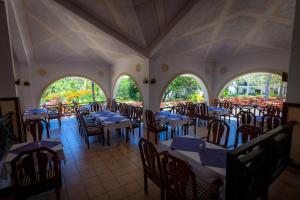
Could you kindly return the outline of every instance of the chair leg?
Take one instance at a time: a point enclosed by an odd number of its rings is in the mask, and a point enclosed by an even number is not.
[[[147,177],[148,176],[144,175],[144,190],[145,194],[148,194],[148,188]]]
[[[155,144],[159,143],[158,142],[158,135],[156,131],[155,133]]]
[[[58,118],[59,125],[61,128],[61,120],[62,119]]]
[[[149,141],[149,128],[147,128],[147,138]]]
[[[86,136],[86,140],[88,148],[88,150],[90,146],[89,143],[89,138],[90,137]]]
[[[194,128],[194,135],[196,135],[196,131],[197,121],[195,121]]]
[[[139,125],[139,139],[141,136],[141,125]]]
[[[56,188],[55,191],[56,189],[56,199],[59,200],[60,200],[60,188]]]
[[[164,200],[165,198],[165,191],[163,187],[160,188],[161,192],[161,200]]]

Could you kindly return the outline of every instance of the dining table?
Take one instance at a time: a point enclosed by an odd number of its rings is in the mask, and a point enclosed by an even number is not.
[[[39,108],[35,109],[30,109],[25,111],[23,115],[23,120],[25,121],[30,120],[45,119],[45,121],[48,117],[48,114],[47,109]]]
[[[126,130],[126,141],[130,140],[129,139],[129,130],[132,126],[131,120],[117,112],[113,112],[108,110],[103,110],[105,111],[96,112],[92,112],[91,114],[95,119],[98,122],[103,126],[104,131],[107,135],[107,144],[109,147],[110,143],[110,133],[118,129],[122,129],[125,128]]]
[[[190,120],[188,116],[172,113],[171,113],[168,111],[161,111],[155,113],[155,118],[160,120],[163,123],[167,123],[171,128],[171,135],[172,139],[175,132],[176,127],[183,126],[185,126],[185,134],[187,134],[188,129],[188,125],[190,122]]]
[[[4,161],[0,172],[0,178],[7,179],[10,175],[12,171],[11,166],[11,162],[21,153],[25,151],[29,151],[36,148],[45,147],[50,149],[57,153],[58,159],[65,162],[66,160],[64,155],[63,146],[60,139],[56,138],[50,138],[48,139],[44,139],[40,141],[35,141],[20,143],[12,145],[4,157]]]
[[[223,181],[224,185],[220,189],[219,194],[220,192],[221,199],[225,199],[226,170],[227,149],[212,143],[208,142],[204,139],[195,136],[187,135],[179,137],[165,141],[159,143],[159,151],[167,151],[171,154],[187,162],[196,176],[198,182],[204,185],[208,185],[212,183],[215,179],[219,179]]]
[[[226,108],[216,107],[209,106],[208,109],[209,114],[212,115],[213,115],[217,118],[218,118],[222,115],[228,115],[230,114],[230,110]]]

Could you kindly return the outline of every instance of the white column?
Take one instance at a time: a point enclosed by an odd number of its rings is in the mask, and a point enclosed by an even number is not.
[[[5,4],[5,2],[0,0],[0,98],[12,97],[16,97],[16,91],[14,82],[15,82],[13,63],[12,52],[9,34],[7,12]]]

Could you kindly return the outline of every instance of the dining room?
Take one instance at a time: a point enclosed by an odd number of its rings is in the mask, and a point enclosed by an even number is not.
[[[300,146],[299,126],[300,106],[299,85],[300,11],[300,5],[294,0],[259,1],[253,0],[206,0],[128,0],[124,1],[108,0],[40,0],[0,0],[0,184],[0,199],[104,199],[163,199],[236,200],[279,199],[295,200],[300,198]]]

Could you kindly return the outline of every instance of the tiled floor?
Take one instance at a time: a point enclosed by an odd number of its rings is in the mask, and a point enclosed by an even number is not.
[[[128,199],[132,200],[151,199],[160,199],[160,194],[158,188],[149,181],[149,195],[144,195],[143,186],[143,182],[142,167],[137,145],[138,139],[137,129],[134,137],[130,133],[130,142],[126,143],[124,139],[114,136],[112,138],[110,147],[104,147],[94,140],[89,150],[78,133],[78,132],[75,118],[67,118],[63,120],[61,129],[56,122],[51,122],[51,137],[56,138],[61,138],[64,148],[66,160],[62,167],[63,177],[63,183],[61,195],[62,199],[76,200],[79,199],[99,199],[103,200],[110,199]],[[299,170],[289,169],[275,182],[271,190],[270,199],[300,199],[300,174]],[[31,198],[32,199],[55,199],[55,193],[51,191]],[[197,133],[202,136],[206,135],[206,128],[203,126],[197,129]],[[234,130],[235,123],[231,122],[232,129],[229,143],[232,144],[234,137]],[[161,134],[162,139],[165,137]]]

